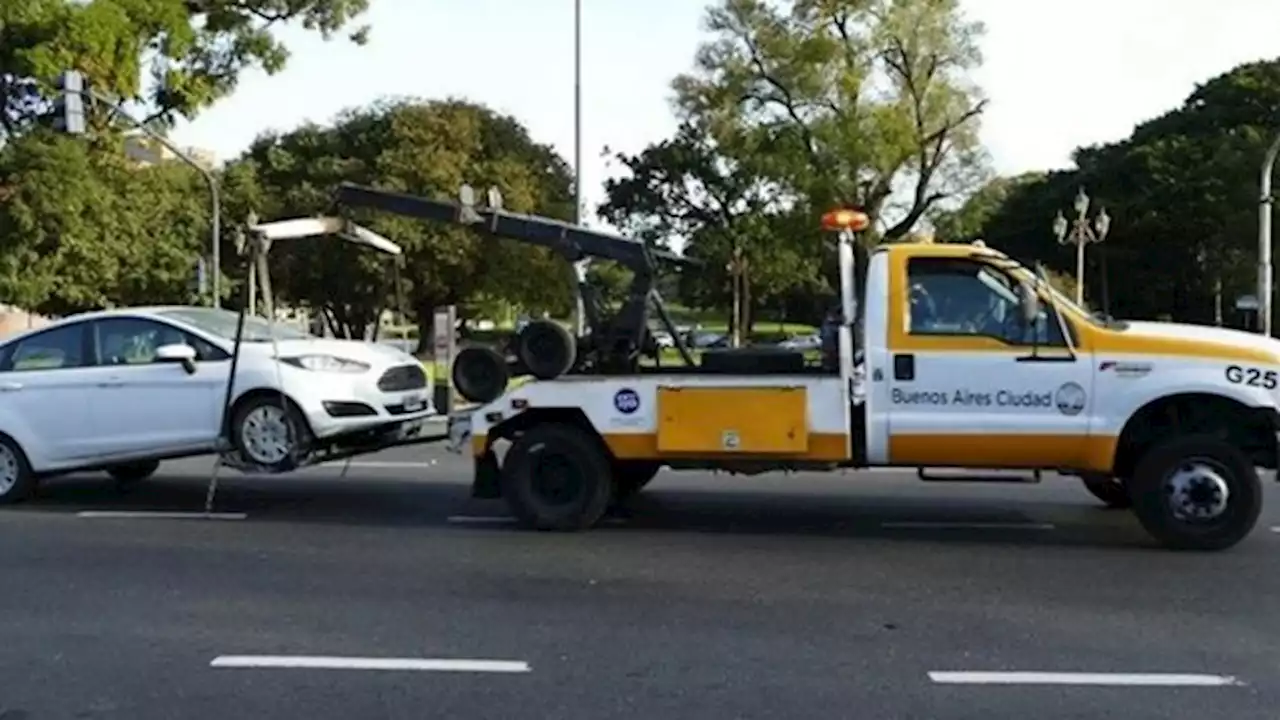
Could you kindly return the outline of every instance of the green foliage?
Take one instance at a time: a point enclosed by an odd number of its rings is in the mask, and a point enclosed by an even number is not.
[[[97,92],[118,100],[137,102],[150,111],[148,120],[168,124],[179,115],[189,117],[232,92],[244,70],[256,67],[273,74],[283,68],[288,56],[286,47],[271,34],[275,27],[292,20],[327,37],[345,28],[369,6],[366,0],[10,0],[0,3],[0,136],[21,133],[46,112],[50,86],[64,69],[79,69]],[[353,28],[349,37],[363,43],[368,28]]]
[[[798,224],[796,211],[779,201],[778,185],[751,169],[750,165],[725,155],[701,126],[686,122],[671,139],[656,143],[635,156],[620,155],[616,158],[629,174],[606,182],[606,201],[600,208],[600,216],[645,241],[664,246],[676,238],[684,241],[684,253],[705,263],[701,268],[684,273],[679,282],[679,298],[690,306],[724,308],[731,305],[735,282],[730,265],[737,252],[745,261],[742,286],[743,313],[736,321],[749,329],[751,322],[751,308],[763,306],[780,294],[798,286],[817,286],[817,265],[809,260],[821,252],[817,233]]]
[[[437,102],[395,101],[347,112],[331,127],[308,126],[259,138],[227,174],[238,178],[239,207],[253,207],[262,218],[309,216],[328,209],[333,188],[344,180],[423,196],[451,198],[464,182],[479,188],[498,186],[508,209],[568,218],[572,211],[571,172],[549,146],[536,144],[516,120],[471,103],[450,100]],[[423,328],[429,327],[434,307],[445,304],[474,305],[500,300],[517,302],[534,311],[561,312],[569,306],[572,274],[567,263],[540,249],[478,236],[466,228],[427,223],[387,214],[356,213],[355,219],[406,248],[403,282],[410,309]],[[274,256],[273,278],[282,297],[325,309],[341,331],[359,335],[391,301],[390,269],[384,257],[343,243],[306,241]]]
[[[714,39],[699,50],[693,73],[677,78],[675,87],[682,113],[705,124],[722,152],[769,178],[816,209],[847,204],[864,208],[890,240],[905,236],[934,204],[972,185],[984,173],[976,126],[985,103],[967,75],[981,60],[975,43],[983,27],[962,17],[958,0],[793,0],[777,3],[760,0],[723,0],[710,10],[707,23]],[[890,195],[904,183],[912,188],[905,207],[892,207]]]
[[[47,314],[61,314],[113,305],[185,302],[189,296],[195,258],[205,246],[209,231],[206,195],[200,194],[199,178],[182,167],[167,165],[136,169],[123,163],[118,142],[105,140],[95,145],[43,131],[17,138],[0,150],[0,228],[4,228],[4,243],[0,247],[0,296],[12,303]]]
[[[1053,268],[1074,275],[1074,248],[1059,246],[1051,232],[1052,219],[1059,210],[1070,217],[1072,197],[1082,185],[1093,198],[1091,215],[1104,205],[1113,219],[1110,235],[1104,245],[1088,247],[1086,298],[1101,308],[1105,289],[1113,316],[1151,319],[1164,315],[1187,321],[1213,322],[1214,294],[1219,282],[1228,308],[1238,295],[1255,292],[1257,175],[1265,149],[1280,122],[1280,61],[1245,64],[1198,87],[1180,107],[1140,126],[1124,141],[1077,151],[1077,170],[1053,173],[1018,184],[981,226],[981,234],[990,244],[1020,256],[1042,259]]]

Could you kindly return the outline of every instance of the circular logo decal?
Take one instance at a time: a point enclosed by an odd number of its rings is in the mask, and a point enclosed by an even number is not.
[[[635,413],[640,408],[640,400],[639,395],[633,390],[628,388],[624,388],[617,391],[613,401],[615,408],[621,413],[627,415]]]
[[[1086,403],[1086,393],[1082,386],[1074,382],[1069,382],[1060,386],[1055,395],[1055,403],[1058,410],[1064,415],[1073,416],[1078,414],[1084,410]]]

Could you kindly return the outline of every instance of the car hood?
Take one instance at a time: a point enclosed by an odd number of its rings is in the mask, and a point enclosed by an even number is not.
[[[395,347],[374,342],[338,339],[314,338],[312,339],[299,339],[279,340],[274,345],[278,350],[278,357],[296,357],[304,355],[328,355],[378,366],[386,366],[418,363],[417,358]],[[243,348],[249,348],[269,356],[273,354],[273,345],[268,342],[245,344]]]

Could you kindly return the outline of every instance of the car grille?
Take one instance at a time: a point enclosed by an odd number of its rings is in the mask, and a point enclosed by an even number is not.
[[[377,384],[378,388],[385,392],[405,391],[424,388],[426,384],[426,375],[421,366],[416,364],[395,367],[388,370],[382,375]]]

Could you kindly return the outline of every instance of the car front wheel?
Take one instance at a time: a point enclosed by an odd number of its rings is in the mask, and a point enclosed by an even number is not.
[[[232,427],[232,440],[242,461],[263,471],[272,473],[292,471],[305,463],[310,434],[305,420],[293,405],[277,394],[262,394],[242,402],[233,416]]]
[[[27,499],[33,494],[38,481],[31,469],[24,451],[11,439],[0,434],[0,504],[16,503]]]

